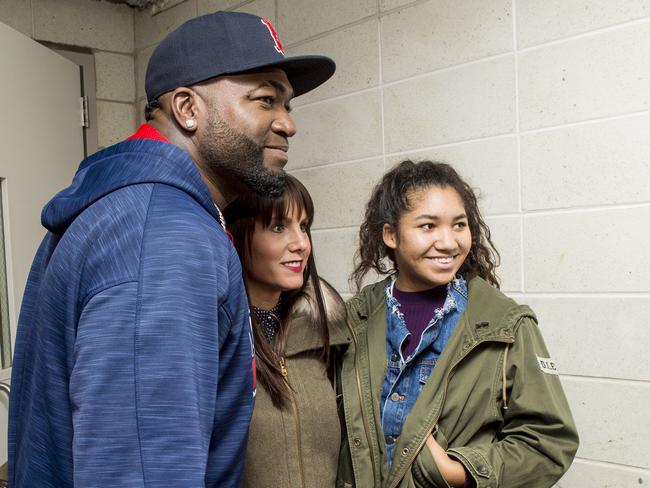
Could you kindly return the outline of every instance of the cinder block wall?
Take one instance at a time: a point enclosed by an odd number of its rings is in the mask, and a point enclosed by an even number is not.
[[[134,67],[134,11],[129,6],[90,0],[0,0],[0,21],[38,41],[46,41],[63,45],[90,49],[95,57],[98,137],[98,147],[104,147],[119,141],[134,130],[136,121]],[[48,80],[43,80],[44,87]]]

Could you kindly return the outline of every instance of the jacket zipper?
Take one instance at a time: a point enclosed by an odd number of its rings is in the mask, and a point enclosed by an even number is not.
[[[298,458],[301,481],[301,487],[306,488],[302,455],[301,438],[300,419],[298,410],[292,390],[288,380],[288,373],[286,367],[285,359],[282,355],[279,359],[279,364],[284,381],[288,388],[290,393],[290,400],[296,427],[297,456]]]
[[[449,378],[451,374],[458,364],[463,361],[472,350],[482,343],[488,341],[482,341],[477,343],[465,354],[456,361],[451,367],[448,374],[446,375],[440,411],[437,417],[433,423],[432,431],[433,435],[437,430],[437,424],[445,402],[448,388]],[[410,462],[406,463],[400,471],[399,476],[395,477],[389,488],[396,488],[412,464],[416,456],[421,450],[426,442],[427,439],[430,434],[426,434],[413,452],[413,458]],[[512,343],[515,341],[501,341],[508,343]]]
[[[348,327],[351,333],[353,340],[355,349],[354,355],[355,375],[360,403],[360,407],[366,438],[370,452],[371,463],[373,475],[373,483],[377,479],[375,465],[375,455],[371,436],[370,435],[370,427],[368,421],[362,393],[362,389],[358,361],[358,344],[356,335],[352,327],[348,323]]]

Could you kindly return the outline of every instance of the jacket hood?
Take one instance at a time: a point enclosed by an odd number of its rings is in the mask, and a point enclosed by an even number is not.
[[[346,312],[344,302],[338,293],[328,282],[321,278],[320,285],[326,310],[328,321],[333,322],[340,322],[345,320],[346,316]],[[312,319],[317,319],[318,313],[313,286],[310,281],[305,288],[305,295],[296,301],[291,311],[290,318],[294,318],[300,315],[306,315]]]
[[[346,322],[346,310],[344,302],[336,290],[322,278],[320,284],[327,316],[328,327],[330,336],[330,346],[338,346],[350,343],[352,339],[348,336]],[[318,312],[312,284],[310,282],[305,289],[305,294],[297,300],[290,312],[288,320],[292,327],[301,322],[305,321],[311,324],[315,323],[318,317]],[[289,355],[301,351],[323,347],[322,339],[314,327],[298,327],[289,335],[285,353]]]
[[[514,336],[514,328],[521,317],[528,317],[537,322],[535,314],[528,306],[519,304],[479,277],[474,277],[467,282],[468,290],[468,304],[464,315],[467,322],[481,330],[483,336],[497,334],[496,328],[499,323],[502,332],[509,336]],[[375,313],[379,307],[385,307],[385,295],[384,291],[391,278],[390,277],[365,287],[347,303],[351,324],[358,323],[358,319],[367,318]]]
[[[478,330],[484,329],[479,335],[483,337],[492,336],[503,334],[514,337],[515,329],[521,318],[527,317],[537,323],[537,318],[533,311],[526,305],[519,304],[496,288],[491,285],[481,278],[477,277],[468,281],[468,305],[465,312],[468,323],[472,325]]]
[[[217,219],[217,213],[207,187],[203,181],[195,164],[187,152],[172,144],[148,139],[134,139],[122,142],[98,152],[84,160],[77,171],[71,185],[58,193],[45,206],[41,215],[42,225],[55,234],[63,234],[78,215],[95,202],[110,193],[131,185],[154,183],[161,183],[176,187],[189,194]]]

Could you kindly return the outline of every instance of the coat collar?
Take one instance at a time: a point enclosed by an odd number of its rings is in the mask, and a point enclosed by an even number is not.
[[[467,282],[468,290],[468,304],[461,320],[468,325],[467,331],[471,337],[477,340],[483,340],[492,338],[496,340],[509,340],[514,338],[515,327],[520,318],[524,316],[531,317],[536,323],[536,317],[533,311],[527,306],[518,304],[481,278],[475,277]],[[348,311],[350,324],[362,334],[366,333],[365,328],[368,322],[373,323],[372,327],[377,328],[378,321],[383,321],[385,330],[385,289],[392,277],[388,277],[381,281],[367,286],[348,302]]]
[[[318,313],[312,287],[308,286],[304,297],[298,300],[291,311],[288,320],[289,331],[284,355],[289,356],[307,351],[320,349],[324,347],[324,343],[316,326]],[[334,288],[325,281],[321,280],[321,288],[326,310],[331,347],[344,346],[351,342],[345,323],[346,315],[345,307],[341,298]]]

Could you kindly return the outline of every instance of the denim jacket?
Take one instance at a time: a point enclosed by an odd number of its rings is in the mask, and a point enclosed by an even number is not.
[[[433,311],[431,320],[425,329],[416,349],[405,359],[402,354],[402,345],[410,334],[405,324],[398,300],[393,295],[396,275],[385,288],[386,306],[386,341],[387,369],[382,391],[381,404],[381,416],[387,451],[388,467],[390,469],[396,439],[401,433],[404,422],[433,369],[467,304],[467,286],[465,281],[460,275],[447,285],[447,295],[443,307]]]

